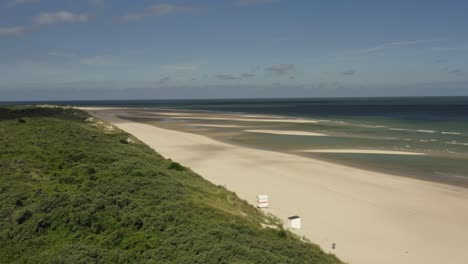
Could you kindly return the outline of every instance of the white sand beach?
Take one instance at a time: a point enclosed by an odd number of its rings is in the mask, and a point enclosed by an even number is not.
[[[333,153],[354,154],[375,154],[394,155],[428,155],[424,153],[411,152],[401,151],[378,150],[368,149],[313,149],[311,150],[304,150],[301,152],[318,153]]]
[[[468,263],[468,189],[358,169],[294,155],[236,146],[216,141],[205,136],[159,128],[151,125],[120,119],[114,115],[127,112],[124,110],[101,110],[87,108],[89,112],[97,117],[109,122],[140,139],[166,158],[170,158],[192,169],[214,184],[223,185],[235,192],[242,198],[254,205],[257,194],[269,194],[271,207],[266,211],[274,214],[286,222],[287,216],[296,215],[302,216],[302,228],[294,232],[308,238],[328,252],[332,252],[346,262],[361,264],[438,264],[442,263],[459,264]],[[331,248],[331,243],[336,243],[336,249]]]
[[[327,135],[319,133],[310,132],[306,131],[301,131],[281,130],[244,130],[245,132],[258,133],[268,134],[283,135],[290,135],[309,136],[327,136]]]

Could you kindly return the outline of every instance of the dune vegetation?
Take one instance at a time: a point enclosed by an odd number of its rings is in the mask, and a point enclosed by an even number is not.
[[[277,219],[263,213],[221,186],[215,186],[184,166],[164,158],[132,136],[77,109],[53,107],[16,107],[0,107],[0,239],[0,263],[342,263],[334,256],[323,252],[318,246],[304,241],[283,228]]]

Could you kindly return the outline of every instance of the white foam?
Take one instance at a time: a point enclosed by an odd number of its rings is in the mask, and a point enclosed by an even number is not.
[[[318,153],[333,153],[354,154],[379,154],[398,155],[426,155],[425,153],[421,153],[402,151],[379,150],[370,149],[314,149],[310,150],[304,150],[301,152]]]
[[[427,133],[436,133],[436,131],[432,130],[417,130],[418,132]]]
[[[209,120],[217,120],[236,121],[257,122],[268,122],[287,123],[317,123],[319,122],[315,120],[301,119],[258,119],[248,118],[226,117],[209,117],[187,116],[173,116],[175,117],[171,117],[171,119],[188,119]]]
[[[290,135],[309,136],[327,136],[327,135],[319,133],[304,131],[300,131],[282,130],[245,130],[245,132],[260,133],[269,134],[286,135]]]
[[[400,128],[389,128],[389,130],[398,131],[412,131],[410,130]]]
[[[385,126],[380,126],[370,125],[360,124],[357,126],[368,128],[376,129],[377,128],[381,128]]]
[[[468,146],[468,143],[464,142],[458,142],[454,140],[448,142],[444,142],[447,144],[456,145],[461,145]]]
[[[453,135],[459,135],[462,133],[456,132],[441,132],[442,134]]]

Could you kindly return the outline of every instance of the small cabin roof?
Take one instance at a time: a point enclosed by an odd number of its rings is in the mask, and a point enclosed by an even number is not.
[[[268,195],[258,195],[257,198],[260,199],[268,199]]]
[[[296,215],[288,217],[289,220],[300,219],[300,217]]]

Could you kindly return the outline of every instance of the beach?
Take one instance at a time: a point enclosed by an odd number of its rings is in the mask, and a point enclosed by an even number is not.
[[[302,229],[292,231],[321,246],[325,251],[334,253],[343,260],[350,263],[465,263],[468,258],[468,227],[468,189],[460,187],[402,177],[350,167],[306,157],[224,143],[202,135],[166,129],[121,118],[117,116],[133,115],[129,109],[97,108],[82,108],[96,117],[108,122],[133,135],[162,155],[188,167],[216,185],[222,185],[234,192],[241,198],[254,205],[258,194],[267,194],[270,198],[270,207],[264,211],[281,218],[287,227],[287,217],[298,214],[302,219]],[[315,123],[315,120],[274,119],[263,116],[253,121],[259,122]],[[194,117],[184,117],[176,113],[166,115],[175,119],[202,119]],[[229,120],[227,116],[217,117],[204,117],[203,120]],[[234,121],[252,121],[250,116],[233,117]],[[308,133],[310,137],[323,135]],[[331,244],[336,243],[336,248],[332,249]],[[352,150],[342,149],[348,152]]]

